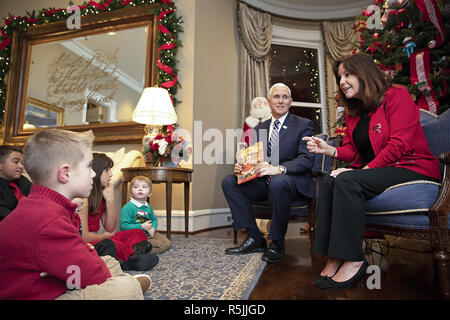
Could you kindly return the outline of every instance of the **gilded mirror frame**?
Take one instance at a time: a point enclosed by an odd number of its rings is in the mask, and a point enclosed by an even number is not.
[[[38,130],[42,130],[44,128],[23,130],[24,110],[26,102],[26,88],[32,45],[85,36],[116,31],[138,27],[148,27],[146,53],[145,80],[145,87],[157,85],[156,55],[157,17],[154,12],[158,4],[143,5],[143,6],[124,8],[92,15],[82,16],[80,29],[68,29],[65,21],[54,22],[49,24],[30,27],[27,31],[22,33],[16,32],[13,35],[11,49],[11,68],[8,73],[7,80],[7,88],[5,108],[2,130],[2,139],[4,144],[24,145],[28,137]],[[95,136],[95,144],[109,144],[140,143],[144,132],[144,125],[130,121],[107,123],[98,123],[82,125],[61,126],[57,128],[75,131],[85,131],[91,129]]]

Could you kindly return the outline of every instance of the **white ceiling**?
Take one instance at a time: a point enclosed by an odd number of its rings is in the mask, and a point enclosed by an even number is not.
[[[375,1],[371,0],[243,0],[248,4],[261,9],[278,15],[295,18],[319,20],[352,17],[361,14],[363,9],[365,9]]]

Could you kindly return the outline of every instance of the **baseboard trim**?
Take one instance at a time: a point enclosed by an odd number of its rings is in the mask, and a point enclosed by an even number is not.
[[[219,208],[215,209],[189,210],[188,234],[193,234],[197,232],[204,231],[211,229],[232,226],[231,213],[230,208]],[[185,214],[184,210],[172,210],[171,228],[171,232],[178,233],[184,233],[185,229],[185,219],[184,221]],[[153,210],[158,219],[158,231],[166,231],[166,210]]]
[[[189,230],[188,235],[194,235],[203,232],[208,232],[216,230],[218,230],[231,227],[233,225],[227,225],[223,226],[219,226],[207,229],[199,230],[195,231],[195,232],[190,231]],[[185,232],[183,231],[171,231],[172,234],[180,234],[184,235]],[[166,230],[158,230],[158,232],[165,234],[168,232]]]

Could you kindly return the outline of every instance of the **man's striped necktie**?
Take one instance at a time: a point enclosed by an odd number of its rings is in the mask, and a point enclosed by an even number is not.
[[[275,120],[273,124],[272,132],[271,133],[268,143],[267,153],[269,157],[271,156],[272,152],[272,147],[277,145],[276,144],[278,143],[279,129],[280,122],[279,120]],[[271,177],[270,175],[266,175],[265,178],[266,183],[269,184]]]

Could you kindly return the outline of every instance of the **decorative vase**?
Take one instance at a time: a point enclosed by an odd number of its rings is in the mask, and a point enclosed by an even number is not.
[[[145,155],[144,153],[144,160],[147,166],[158,167],[161,159],[159,157],[153,158],[150,153],[146,153]]]
[[[178,167],[178,164],[175,162],[168,160],[161,159],[160,165],[163,167]]]
[[[152,161],[145,161],[146,165],[149,166],[154,167],[158,167],[160,165],[159,161],[155,163]]]

